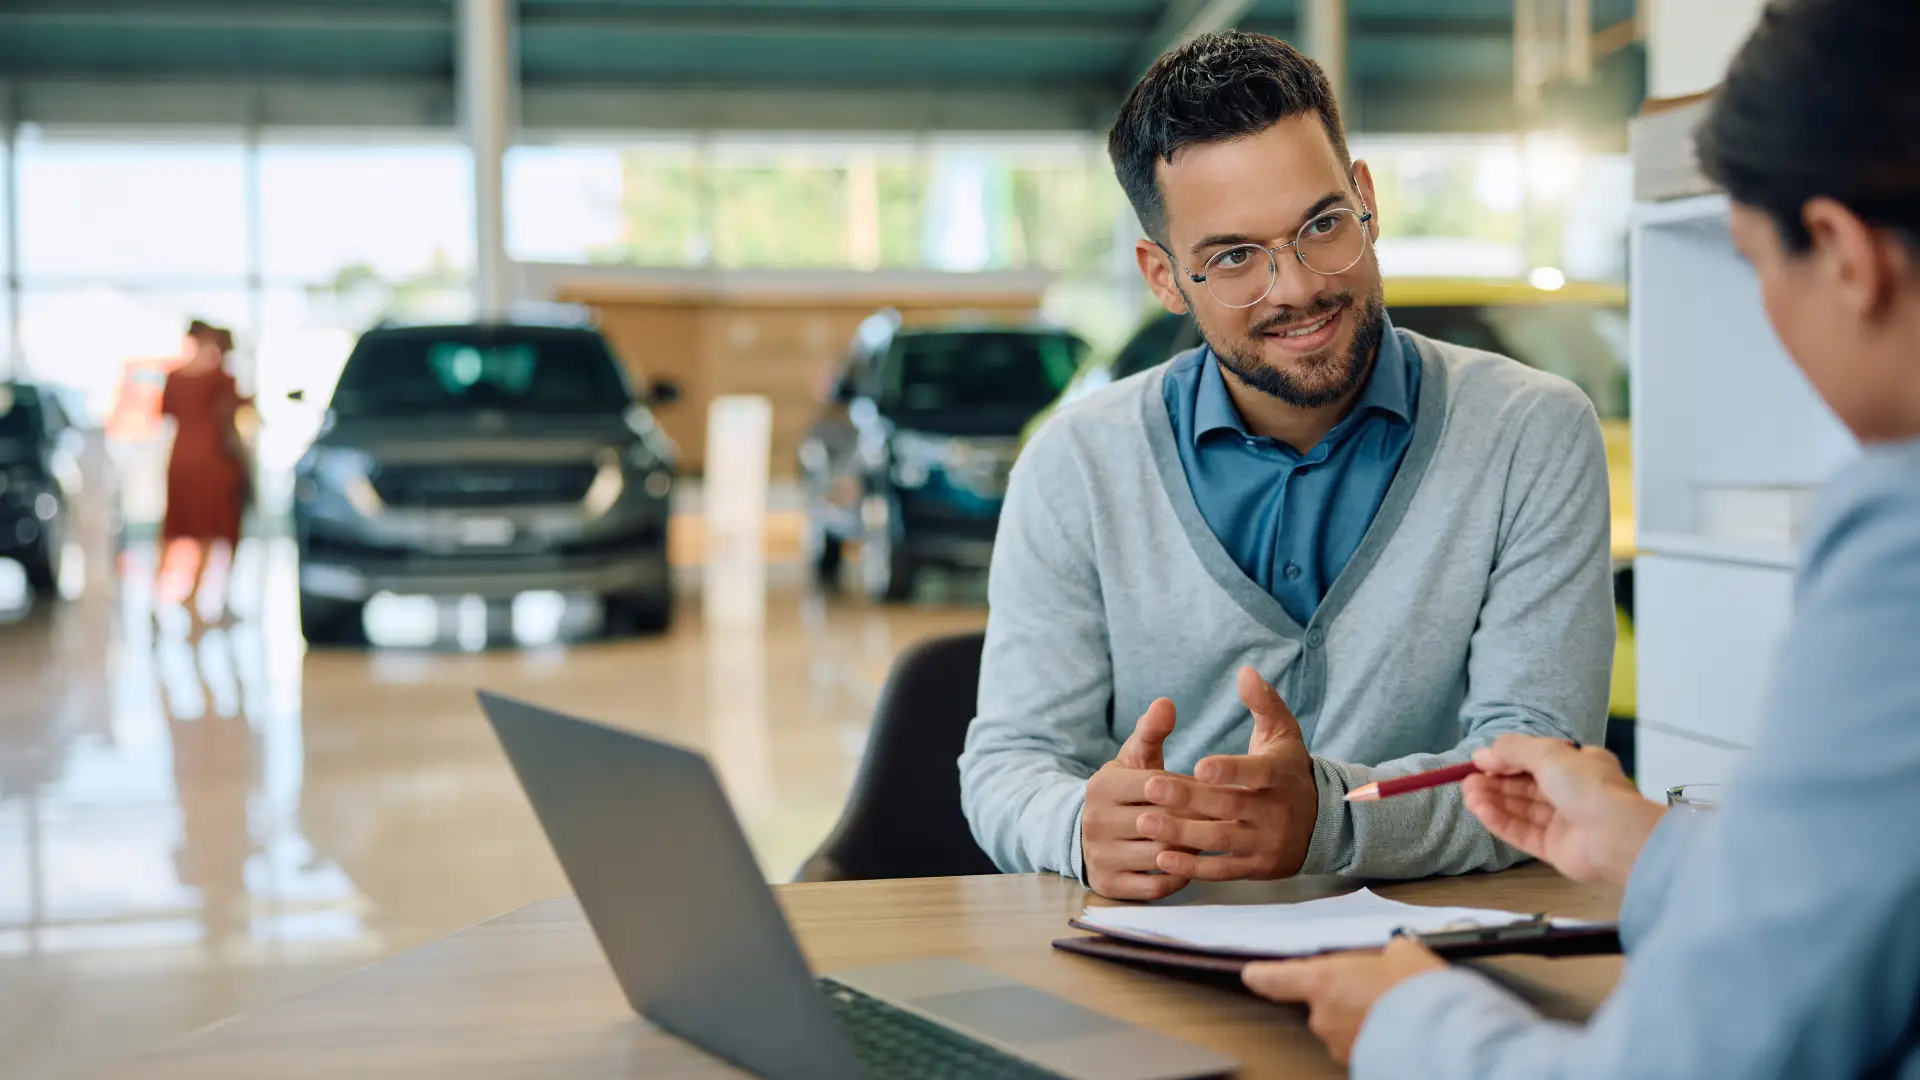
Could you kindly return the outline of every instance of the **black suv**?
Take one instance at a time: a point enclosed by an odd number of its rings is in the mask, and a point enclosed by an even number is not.
[[[967,569],[987,567],[1021,427],[1059,394],[1075,373],[1088,347],[1082,338],[1061,329],[977,327],[932,329],[902,328],[892,313],[881,313],[864,323],[833,390],[833,400],[815,421],[799,449],[809,517],[808,544],[816,573],[827,586],[838,581],[843,541],[861,542],[861,582],[875,600],[902,600],[911,596],[919,570],[930,565]]]
[[[62,554],[70,531],[71,502],[79,479],[77,436],[55,392],[36,384],[0,381],[0,556],[18,561],[37,594],[50,595],[59,581]]]
[[[298,545],[301,626],[309,641],[359,642],[366,602],[377,592],[505,599],[530,590],[601,596],[609,628],[663,631],[672,615],[666,532],[676,452],[596,329],[516,323],[379,328],[362,335],[344,366],[318,437],[296,466],[294,520]],[[659,405],[678,396],[674,387],[659,383],[648,400]]]

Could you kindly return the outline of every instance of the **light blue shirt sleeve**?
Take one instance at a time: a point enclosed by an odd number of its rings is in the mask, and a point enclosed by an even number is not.
[[[1623,946],[1629,953],[1636,949],[1659,919],[1675,881],[1707,816],[1700,813],[1668,813],[1659,823],[1633,866],[1620,910],[1619,927]]]
[[[1920,442],[1869,452],[1832,491],[1799,578],[1795,612],[1756,743],[1717,812],[1664,820],[1636,866],[1622,917],[1633,958],[1613,995],[1585,1028],[1545,1020],[1517,998],[1465,967],[1403,982],[1376,1003],[1354,1049],[1352,1076],[1544,1080],[1611,1077],[1746,1078],[1859,1077],[1897,1054],[1920,1001],[1920,678]]]

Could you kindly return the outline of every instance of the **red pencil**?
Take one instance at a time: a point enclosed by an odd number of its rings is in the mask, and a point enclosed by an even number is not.
[[[1481,771],[1472,761],[1420,773],[1386,779],[1361,786],[1348,793],[1344,798],[1349,802],[1375,801],[1385,798],[1458,782]]]

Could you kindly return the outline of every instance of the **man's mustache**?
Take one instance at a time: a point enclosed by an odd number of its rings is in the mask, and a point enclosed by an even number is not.
[[[1304,319],[1333,313],[1351,306],[1353,302],[1353,295],[1350,291],[1319,298],[1307,309],[1288,308],[1282,309],[1254,324],[1249,331],[1250,335],[1259,335]]]

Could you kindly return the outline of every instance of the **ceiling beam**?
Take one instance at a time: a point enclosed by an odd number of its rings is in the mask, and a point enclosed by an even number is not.
[[[1253,4],[1253,0],[1167,0],[1166,8],[1159,22],[1135,55],[1127,75],[1129,82],[1150,67],[1163,54],[1201,35],[1232,28]]]
[[[942,10],[927,11],[908,6],[860,11],[857,17],[829,7],[812,11],[790,7],[716,10],[700,5],[625,7],[603,3],[549,2],[525,6],[519,22],[526,29],[617,33],[716,36],[745,33],[760,35],[853,39],[877,37],[932,37],[1104,39],[1120,35],[1135,39],[1148,28],[1147,20],[1116,13],[1091,20],[1080,14],[999,9],[973,16]]]
[[[985,85],[860,89],[793,86],[777,90],[649,84],[553,86],[534,83],[521,90],[522,127],[528,142],[554,135],[604,133],[613,140],[645,132],[870,133],[889,136],[929,132],[977,133],[1096,132],[1112,121],[1111,87],[1095,85],[1044,90]],[[173,130],[216,127],[232,130],[257,122],[284,133],[306,130],[359,139],[432,130],[456,137],[454,87],[447,79],[391,79],[348,83],[294,79],[232,81],[133,79],[113,80],[25,79],[0,84],[0,97],[18,101],[19,121],[56,127]],[[1366,131],[1509,131],[1515,122],[1507,83],[1384,84],[1362,78],[1356,88]]]
[[[740,34],[806,39],[854,40],[911,37],[1002,41],[1021,38],[1131,43],[1149,28],[1146,20],[1111,17],[1095,20],[1047,12],[998,11],[975,17],[907,8],[864,12],[857,19],[827,8],[811,13],[790,8],[720,12],[700,7],[627,7],[596,3],[544,3],[522,7],[518,21],[523,31],[604,35],[721,37]],[[140,0],[7,0],[0,4],[0,31],[60,28],[126,32],[142,29],[373,32],[453,32],[452,7],[411,2],[383,5],[355,2],[333,5],[310,3],[266,7],[234,0],[185,0],[158,5]]]
[[[73,28],[108,31],[120,34],[141,29],[341,31],[452,31],[451,8],[445,4],[391,3],[298,4],[266,8],[233,0],[203,0],[159,6],[134,0],[10,0],[0,8],[0,29]]]

